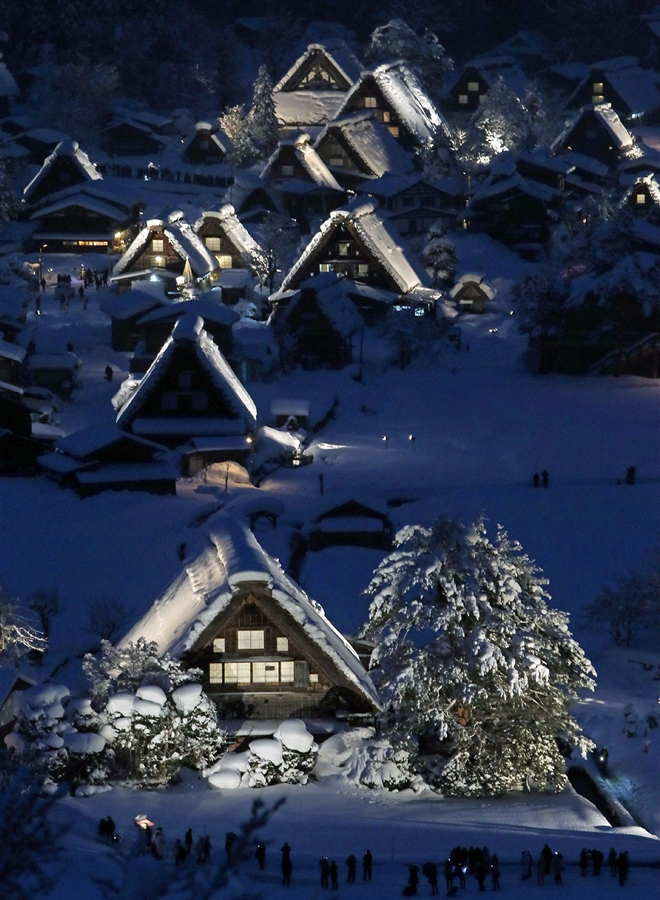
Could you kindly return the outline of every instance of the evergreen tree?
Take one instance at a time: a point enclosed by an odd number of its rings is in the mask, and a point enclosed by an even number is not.
[[[454,243],[447,235],[443,223],[439,220],[432,224],[427,235],[426,243],[421,252],[421,258],[427,270],[432,276],[434,286],[447,285],[452,281],[458,259]]]
[[[500,79],[488,92],[485,98],[471,118],[467,129],[460,134],[459,157],[467,171],[474,171],[487,165],[494,156],[509,151],[516,153],[533,147],[533,121],[529,112],[520,98]]]
[[[235,165],[239,167],[251,165],[260,154],[252,138],[249,120],[242,105],[227,108],[219,118],[220,124],[222,129],[232,142],[232,158]]]
[[[432,93],[439,93],[442,88],[445,74],[453,69],[453,62],[434,33],[426,29],[421,37],[400,18],[394,18],[382,26],[377,27],[371,35],[364,59],[373,65],[394,60],[401,59],[415,72],[424,86]]]
[[[564,766],[557,740],[577,745],[583,754],[591,746],[568,711],[580,688],[593,688],[595,672],[567,628],[567,614],[548,608],[545,581],[519,545],[499,529],[494,543],[488,540],[481,519],[469,527],[441,518],[428,527],[407,526],[396,535],[394,551],[379,565],[366,592],[373,598],[363,635],[375,640],[372,675],[384,702],[396,714],[391,739],[413,751],[421,738],[434,741],[440,759],[431,780],[446,794],[483,795],[498,794],[521,786],[560,789],[565,783]]]
[[[263,64],[259,69],[254,85],[253,101],[249,116],[250,134],[262,157],[268,157],[277,146],[279,139],[279,127],[276,115],[272,81],[266,68]]]

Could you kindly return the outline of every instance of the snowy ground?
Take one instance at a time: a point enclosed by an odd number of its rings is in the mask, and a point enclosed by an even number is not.
[[[396,526],[445,514],[467,519],[483,513],[491,530],[500,522],[545,572],[553,604],[570,612],[572,629],[599,671],[598,689],[577,710],[591,737],[610,752],[611,788],[648,829],[612,829],[591,804],[570,792],[558,797],[517,797],[498,802],[457,801],[314,786],[258,791],[267,800],[285,793],[288,801],[266,830],[277,846],[286,838],[293,847],[294,875],[291,897],[316,897],[320,855],[338,859],[342,894],[385,899],[400,895],[409,862],[440,861],[455,843],[488,845],[503,861],[503,896],[519,898],[538,888],[519,881],[518,859],[526,847],[535,855],[546,841],[572,864],[566,872],[564,896],[605,899],[621,890],[609,877],[581,879],[575,865],[581,846],[629,848],[632,861],[658,862],[660,827],[660,729],[645,732],[647,715],[658,712],[660,652],[651,642],[632,651],[612,650],[605,635],[586,629],[582,609],[614,575],[639,566],[660,535],[660,383],[638,378],[579,378],[532,375],[524,369],[525,340],[517,334],[506,291],[524,264],[483,238],[460,240],[462,271],[483,270],[498,276],[499,297],[494,313],[462,319],[464,349],[459,353],[447,344],[433,361],[421,361],[403,372],[384,366],[368,331],[363,384],[352,379],[356,372],[296,372],[268,384],[248,384],[266,424],[272,398],[297,397],[312,400],[312,420],[319,420],[338,396],[338,416],[313,440],[314,465],[275,472],[260,488],[281,497],[286,507],[276,531],[261,530],[258,539],[287,566],[292,532],[308,523],[320,509],[349,494],[365,502],[405,501],[390,512]],[[95,641],[86,631],[87,603],[104,595],[123,602],[131,621],[144,611],[178,568],[177,546],[194,538],[193,520],[213,499],[223,499],[223,487],[186,481],[176,497],[153,497],[144,493],[108,493],[84,501],[41,478],[0,482],[0,583],[24,598],[40,586],[59,587],[64,609],[54,620],[50,653],[34,677],[45,678],[56,665],[89,649]],[[57,812],[71,823],[55,897],[97,897],[90,875],[109,865],[114,851],[97,844],[96,820],[110,812],[127,836],[120,852],[128,850],[133,816],[146,811],[172,840],[191,824],[197,833],[206,827],[216,848],[245,817],[257,791],[217,792],[193,781],[175,789],[139,793],[121,789],[87,800],[63,799]],[[64,349],[70,340],[83,362],[82,385],[58,416],[65,431],[113,418],[110,400],[128,366],[128,356],[110,350],[110,323],[97,307],[105,291],[91,291],[87,311],[76,298],[63,314],[48,288],[39,319],[29,316],[38,350]],[[321,603],[336,626],[353,633],[369,608],[362,593],[380,556],[377,551],[334,548],[306,556],[301,575],[302,586]],[[343,886],[344,860],[351,851],[359,857],[369,845],[377,860],[372,885]],[[248,865],[249,888],[279,897],[279,853],[273,848],[264,877]],[[634,897],[656,896],[660,885],[660,870],[634,866],[626,891]],[[641,723],[636,737],[623,736],[623,711],[631,702]],[[551,473],[549,490],[532,488],[532,474],[545,468]],[[629,464],[637,466],[638,484],[619,485]],[[117,373],[111,385],[102,376],[108,362]],[[62,668],[59,678],[74,678],[74,664]],[[71,271],[77,261],[66,258],[58,264]],[[319,492],[319,473],[324,475],[324,497]]]

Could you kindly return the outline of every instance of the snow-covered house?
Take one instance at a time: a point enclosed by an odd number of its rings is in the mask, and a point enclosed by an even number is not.
[[[133,192],[109,186],[103,179],[82,183],[46,196],[36,206],[29,220],[37,224],[37,228],[31,239],[41,244],[48,242],[48,252],[116,252],[132,239],[138,226],[140,213],[140,204]]]
[[[388,174],[369,182],[365,190],[379,201],[380,208],[401,235],[408,236],[426,233],[434,222],[441,220],[449,228],[456,228],[464,203],[461,190],[449,179],[436,182],[427,181],[419,174],[400,176]]]
[[[552,49],[552,41],[541,31],[530,29],[524,29],[516,32],[500,44],[490,50],[490,55],[494,57],[508,56],[514,58],[526,72],[536,73],[549,57]]]
[[[351,113],[373,110],[377,119],[406,150],[415,150],[439,139],[451,140],[452,130],[422,86],[414,72],[400,59],[363,72],[359,80],[346,96],[341,108],[337,111],[336,118],[341,118]]]
[[[239,219],[232,203],[224,203],[216,208],[205,210],[194,224],[194,230],[206,248],[215,258],[221,270],[230,269],[247,269],[260,255],[260,247]]]
[[[154,293],[138,289],[132,289],[125,293],[106,295],[101,301],[99,309],[111,318],[111,343],[112,349],[127,352],[134,351],[141,336],[136,324],[139,319],[155,309],[162,307],[166,301],[165,295],[158,296]]]
[[[320,513],[307,530],[306,534],[310,551],[318,551],[330,546],[360,546],[381,549],[387,551],[391,549],[394,530],[385,507],[377,508],[351,497],[339,503],[335,503]]]
[[[430,279],[421,263],[390,224],[378,214],[376,201],[357,198],[344,207],[336,210],[326,219],[282,282],[281,291],[297,288],[303,281],[315,274],[326,272],[341,274],[352,280],[404,295],[418,286],[429,286]]]
[[[482,274],[466,273],[455,283],[450,292],[450,298],[457,304],[461,311],[471,313],[484,313],[489,302],[495,297],[495,289],[487,282]]]
[[[16,144],[26,149],[29,155],[29,162],[40,166],[48,156],[53,153],[59,143],[72,141],[69,135],[56,129],[48,127],[34,128],[18,134],[14,139]]]
[[[222,302],[221,290],[213,290],[205,293],[201,298],[158,305],[138,318],[135,326],[143,342],[142,353],[154,358],[170,335],[175,324],[181,317],[190,314],[201,317],[206,331],[212,338],[223,354],[227,354],[232,348],[232,326],[241,318],[236,311]]]
[[[324,214],[344,203],[347,195],[312,145],[308,134],[302,133],[283,139],[264,167],[261,177],[278,198],[282,206],[292,218],[296,219],[306,231],[308,216],[319,213]]]
[[[263,549],[245,523],[238,518],[221,512],[212,518],[197,548],[153,605],[119,642],[121,647],[142,637],[157,644],[160,654],[167,652],[204,671],[203,690],[217,703],[221,715],[236,718],[275,718],[302,717],[329,718],[371,714],[381,707],[378,696],[365,669],[347,639],[332,625],[320,605],[311,599],[282,569],[279,563]]]
[[[652,218],[657,222],[660,218],[660,184],[656,175],[651,174],[637,179],[624,196],[624,202],[628,204],[634,215],[639,217]]]
[[[551,146],[551,153],[556,154],[571,151],[593,158],[611,168],[617,165],[618,160],[634,152],[634,139],[610,104],[606,103],[584,105],[575,118],[571,120]]]
[[[190,314],[178,320],[170,336],[138,385],[118,411],[117,424],[120,429],[176,448],[197,437],[213,437],[221,441],[226,451],[225,458],[245,464],[250,454],[252,435],[255,429],[257,413],[255,404],[204,327],[201,317]]]
[[[343,285],[344,280],[333,272],[314,276],[304,281],[287,301],[286,305],[276,306],[272,318],[273,328],[282,345],[281,354],[286,363],[302,364],[304,368],[311,369],[324,367],[340,368],[352,362],[353,352],[353,335],[362,330],[363,321]]]
[[[567,188],[568,178],[576,169],[575,164],[568,160],[565,155],[552,156],[546,148],[540,148],[521,154],[517,161],[517,168],[522,177],[528,180],[539,182],[559,191],[563,191]]]
[[[314,136],[329,121],[335,117],[345,95],[359,78],[362,66],[346,44],[339,40],[330,40],[323,43],[312,43],[274,87],[273,95],[278,122],[283,133],[304,129]]]
[[[39,171],[24,189],[23,198],[28,204],[32,205],[48,195],[55,193],[69,187],[102,180],[102,176],[85,152],[81,150],[77,142],[66,140],[58,143],[53,151],[45,160]]]
[[[217,165],[226,161],[230,147],[229,139],[221,133],[217,122],[213,123],[205,121],[200,121],[195,125],[195,129],[181,147],[181,158],[190,165]]]
[[[20,369],[26,355],[25,348],[17,344],[6,341],[2,338],[2,332],[0,332],[0,382],[2,382],[18,386],[19,380]]]
[[[161,154],[167,142],[162,136],[155,133],[148,125],[130,118],[119,117],[114,119],[102,129],[100,137],[100,147],[111,157],[129,157]]]
[[[527,77],[513,56],[497,56],[493,55],[472,60],[465,65],[447,91],[448,98],[456,111],[472,113],[476,110],[494,85],[501,81],[520,99],[524,95],[527,84]]]
[[[105,490],[142,490],[157,494],[175,494],[177,473],[168,461],[166,448],[153,442],[120,430],[114,424],[88,426],[55,442],[52,452],[41,456],[38,461],[46,475],[62,486],[72,487],[81,497],[93,496]]]
[[[183,212],[177,211],[148,220],[113,269],[111,280],[127,288],[134,281],[162,277],[175,281],[177,276],[183,276],[185,266],[189,264],[192,276],[197,283],[206,286],[216,278],[219,267],[217,260],[183,216]]]
[[[590,67],[589,71],[568,100],[566,106],[567,110],[580,110],[584,105],[609,103],[626,125],[657,123],[660,118],[660,77],[655,70],[641,68],[638,58],[633,56],[623,56],[595,63]]]
[[[366,110],[340,117],[328,123],[317,139],[315,146],[317,153],[340,184],[345,188],[359,190],[367,179],[378,178],[386,174],[407,175],[413,171],[413,161],[386,127],[378,120],[375,110]]]

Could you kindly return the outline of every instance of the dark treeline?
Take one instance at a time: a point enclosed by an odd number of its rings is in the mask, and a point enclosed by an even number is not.
[[[170,0],[156,5],[131,0],[63,0],[33,0],[29,3],[0,0],[0,28],[9,36],[2,49],[6,62],[19,79],[29,69],[40,64],[65,65],[83,58],[116,66],[122,94],[164,111],[183,105],[201,112],[248,100],[256,66],[263,62],[278,78],[299,52],[296,46],[312,19],[339,22],[355,33],[357,42],[365,42],[372,30],[394,16],[404,18],[415,30],[432,29],[458,62],[486,51],[521,28],[539,28],[552,38],[557,61],[578,60],[587,62],[628,52],[640,55],[640,13],[654,9],[655,0],[439,0],[435,3],[421,0],[317,0],[313,5],[297,0],[286,0],[277,6],[277,21],[265,37],[246,28],[235,30],[234,21],[241,17],[273,16],[271,0]]]

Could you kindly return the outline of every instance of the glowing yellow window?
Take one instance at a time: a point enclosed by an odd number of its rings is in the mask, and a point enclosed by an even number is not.
[[[636,204],[641,205],[645,204],[646,198],[644,193],[637,193],[636,196]]]
[[[209,682],[213,684],[218,683],[222,683],[223,679],[223,663],[210,663],[209,668]]]
[[[478,93],[479,89],[479,83],[474,81],[470,81],[472,82],[468,82],[467,88],[468,92]]]
[[[460,105],[467,105],[468,103],[468,95],[466,94],[459,94],[458,101]]]
[[[254,649],[264,649],[264,630],[237,630],[237,646],[239,650]]]
[[[376,97],[370,96],[366,96],[364,99],[364,106],[367,108],[377,108],[377,101]]]

